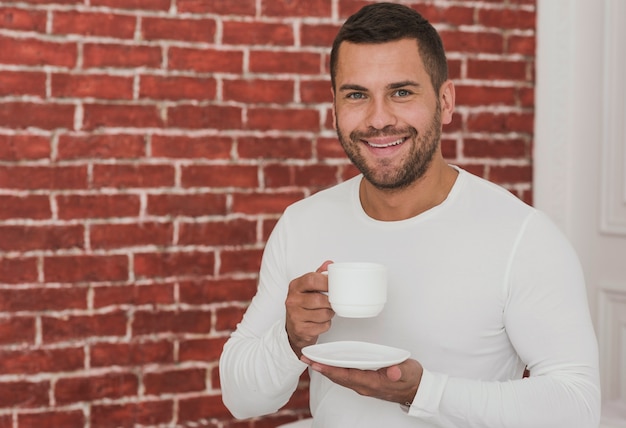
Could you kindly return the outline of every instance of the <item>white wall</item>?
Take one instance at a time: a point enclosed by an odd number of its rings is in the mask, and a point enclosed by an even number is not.
[[[591,310],[599,340],[603,394],[603,427],[626,427],[626,100],[626,0],[538,0],[536,117],[534,173],[534,201],[536,206],[550,215],[567,235],[577,250],[585,271]]]

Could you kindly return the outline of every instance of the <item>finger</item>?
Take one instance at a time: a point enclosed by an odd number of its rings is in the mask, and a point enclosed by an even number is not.
[[[326,260],[316,271],[317,273],[321,273],[327,271],[328,265],[332,264],[334,262],[331,260]]]

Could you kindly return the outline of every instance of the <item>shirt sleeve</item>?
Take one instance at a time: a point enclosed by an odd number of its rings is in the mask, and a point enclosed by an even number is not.
[[[530,371],[530,378],[499,382],[449,377],[443,374],[424,372],[424,378],[408,411],[410,415],[447,427],[521,428],[525,427],[542,428],[566,427],[571,428],[597,428],[600,420],[600,393],[597,344],[590,317],[583,274],[578,260],[571,246],[552,223],[542,213],[536,212],[530,216],[518,238],[511,256],[506,289],[507,301],[503,315],[505,327],[512,344]]]
[[[264,415],[275,412],[285,405],[297,387],[300,376],[308,366],[298,359],[290,346],[285,328],[285,308],[284,304],[288,287],[288,281],[282,271],[281,254],[280,220],[266,246],[263,257],[257,292],[240,323],[225,345],[220,360],[219,368],[223,402],[235,417],[240,419]]]

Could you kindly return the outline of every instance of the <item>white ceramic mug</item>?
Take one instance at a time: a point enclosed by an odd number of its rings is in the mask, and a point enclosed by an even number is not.
[[[340,262],[329,264],[328,269],[328,295],[331,306],[337,315],[344,317],[357,318],[373,317],[379,314],[382,310],[386,301],[387,293],[387,268],[383,264],[360,262]]]

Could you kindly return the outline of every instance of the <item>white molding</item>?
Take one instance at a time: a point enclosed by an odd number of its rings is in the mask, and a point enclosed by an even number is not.
[[[573,35],[575,21],[576,3],[568,0],[538,0],[537,13],[537,37],[536,70],[535,141],[533,165],[533,197],[534,205],[548,214],[563,231],[569,230],[569,209],[570,205],[569,188],[571,166],[571,143],[574,129],[572,107],[576,101],[573,90],[576,68],[574,63],[576,51]]]
[[[610,234],[626,236],[626,83],[624,79],[626,75],[626,51],[624,44],[626,37],[626,27],[623,23],[623,18],[626,14],[626,2],[622,0],[605,0],[605,11],[606,23],[605,27],[604,80],[603,92],[604,96],[603,116],[602,161],[602,184],[600,226],[601,231]]]

